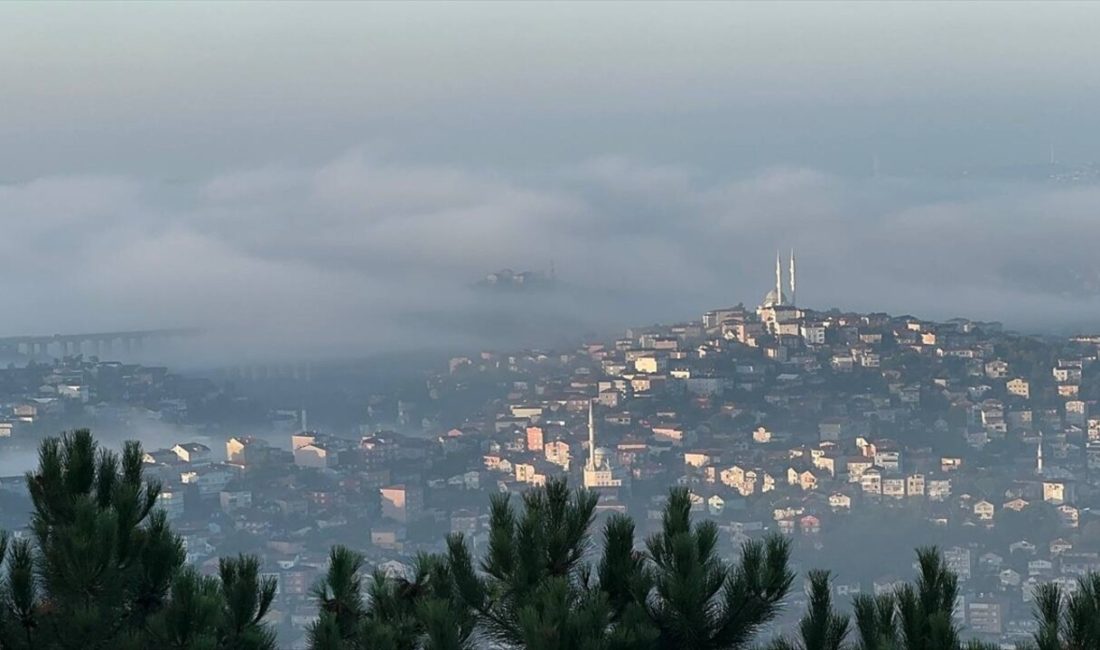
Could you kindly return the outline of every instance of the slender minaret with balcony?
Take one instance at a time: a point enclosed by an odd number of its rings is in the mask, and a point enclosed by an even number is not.
[[[775,272],[776,276],[776,284],[775,291],[776,305],[781,305],[785,303],[785,300],[782,288],[782,270],[780,253],[777,250]]]
[[[789,261],[789,275],[786,288],[784,285],[782,255],[777,251],[775,263],[775,283],[774,288],[768,291],[762,304],[757,309],[757,315],[769,333],[776,335],[799,335],[799,321],[802,317],[802,313],[796,306],[795,300],[796,292],[796,266],[794,249],[791,249]]]
[[[588,470],[592,470],[596,469],[595,449],[596,451],[595,438],[594,407],[594,400],[590,400],[588,412],[588,458],[586,466]]]
[[[588,436],[589,446],[588,459],[583,472],[583,483],[586,488],[618,488],[623,486],[622,478],[617,478],[611,464],[607,450],[596,446],[596,435],[594,413],[594,400],[590,400],[589,404],[588,419]]]
[[[790,294],[788,297],[789,304],[793,306],[796,305],[795,272],[795,253],[793,247],[790,252],[789,265],[789,282]]]

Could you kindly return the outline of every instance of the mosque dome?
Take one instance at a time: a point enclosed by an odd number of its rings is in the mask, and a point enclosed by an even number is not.
[[[795,270],[794,251],[792,250],[790,259],[789,280],[789,293],[785,292],[784,288],[781,258],[777,251],[775,270],[775,287],[767,293],[761,307],[793,306],[795,293]]]

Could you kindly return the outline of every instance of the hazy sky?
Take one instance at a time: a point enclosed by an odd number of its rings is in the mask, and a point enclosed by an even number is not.
[[[874,151],[886,167],[912,168],[1043,161],[1052,140],[1065,159],[1092,160],[1100,139],[1093,121],[1100,96],[1100,60],[1095,39],[1100,9],[1095,3],[781,3],[763,4],[557,3],[438,3],[222,3],[14,4],[0,5],[0,83],[4,90],[4,177],[96,170],[205,174],[273,159],[324,158],[353,144],[370,143],[400,157],[514,165],[575,160],[609,152],[707,164],[717,169],[796,163],[866,171]]]
[[[813,305],[1003,318],[1030,327],[1099,322],[1100,271],[1093,248],[1100,235],[1100,188],[1052,184],[1020,167],[1045,164],[1052,146],[1061,165],[1091,164],[1100,148],[1100,4],[955,3],[826,4],[494,3],[236,3],[0,4],[0,217],[8,248],[0,264],[0,294],[8,305],[4,334],[198,323],[269,345],[321,340],[370,348],[408,342],[410,331],[463,340],[470,321],[452,316],[483,307],[460,288],[499,266],[544,268],[552,258],[568,282],[594,292],[553,305],[556,314],[596,324],[695,316],[700,308],[741,300],[754,304],[768,287],[772,250],[798,246],[804,270],[802,297]]]

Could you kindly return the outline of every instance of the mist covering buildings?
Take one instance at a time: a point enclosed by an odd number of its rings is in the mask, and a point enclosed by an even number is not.
[[[308,4],[44,5],[0,4],[0,84],[0,219],[8,245],[0,259],[0,528],[21,530],[29,508],[22,479],[43,436],[90,425],[105,446],[142,439],[147,470],[166,486],[159,502],[183,537],[189,562],[210,573],[218,556],[257,552],[281,586],[274,617],[288,643],[299,644],[316,611],[309,593],[334,542],[364,551],[371,568],[400,574],[419,550],[436,551],[449,530],[485,545],[490,494],[523,492],[560,474],[601,494],[600,517],[625,511],[647,532],[670,485],[690,488],[696,516],[718,523],[723,552],[772,531],[791,536],[799,569],[830,567],[838,597],[885,592],[910,575],[911,546],[936,543],[963,584],[958,614],[969,634],[1009,643],[1029,634],[1032,587],[1045,580],[1072,588],[1074,577],[1099,569],[1100,369],[1100,185],[1096,26],[1100,4],[952,4]]]
[[[189,561],[208,571],[227,553],[258,553],[282,585],[274,616],[283,639],[301,640],[316,611],[307,590],[322,572],[329,545],[342,542],[364,552],[371,566],[400,574],[417,552],[440,550],[443,531],[462,532],[477,548],[487,543],[489,494],[521,492],[561,475],[600,494],[599,517],[618,512],[632,514],[643,534],[654,527],[668,486],[688,486],[698,516],[717,522],[723,552],[732,553],[745,540],[776,531],[792,538],[798,567],[827,566],[835,572],[837,596],[888,591],[904,577],[914,544],[937,543],[963,584],[958,616],[969,634],[1009,643],[1030,633],[1031,592],[1041,580],[1070,585],[1075,576],[1100,568],[1093,508],[1100,457],[1100,337],[1021,336],[998,323],[961,318],[939,322],[914,316],[806,308],[792,250],[785,261],[777,253],[771,287],[755,309],[740,304],[712,309],[687,322],[640,327],[555,348],[512,348],[346,362],[177,374],[169,369],[79,356],[0,369],[0,453],[24,456],[42,436],[73,426],[95,426],[109,447],[123,436],[146,439],[146,471],[165,486],[159,504],[185,538]],[[0,477],[6,527],[20,528],[28,505],[19,475]],[[800,254],[799,278],[814,270]]]
[[[693,317],[717,295],[748,295],[772,251],[793,246],[815,259],[815,272],[800,279],[823,303],[846,308],[1000,320],[1029,331],[1086,329],[1100,305],[1100,272],[1090,243],[1097,237],[1096,126],[1095,50],[1093,5],[971,5],[649,4],[644,7],[551,5],[442,7],[386,5],[286,5],[262,14],[242,6],[186,5],[160,9],[103,5],[66,9],[11,4],[0,7],[0,40],[11,57],[36,63],[0,70],[8,101],[0,127],[0,213],[11,248],[3,258],[0,291],[7,303],[35,306],[9,310],[2,336],[196,326],[208,333],[203,345],[171,359],[192,365],[344,357],[426,345],[534,345],[568,336]],[[474,291],[471,286],[497,269],[546,271],[556,265],[556,294],[533,300]]]

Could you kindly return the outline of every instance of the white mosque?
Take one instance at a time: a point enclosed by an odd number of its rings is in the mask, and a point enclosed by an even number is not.
[[[588,459],[583,472],[583,481],[585,488],[617,488],[623,486],[623,480],[617,476],[611,464],[611,454],[608,449],[596,446],[595,422],[594,417],[594,405],[590,400],[588,416]]]
[[[775,278],[775,287],[766,294],[763,302],[757,310],[757,314],[769,332],[776,335],[787,334],[799,336],[799,321],[801,317],[801,311],[795,306],[796,284],[796,267],[794,251],[792,249],[789,259],[789,293],[784,293],[782,266],[782,260],[780,254],[776,253]]]

